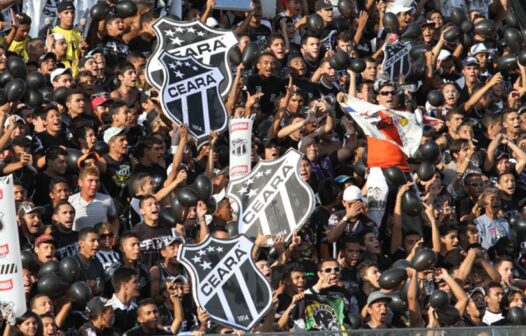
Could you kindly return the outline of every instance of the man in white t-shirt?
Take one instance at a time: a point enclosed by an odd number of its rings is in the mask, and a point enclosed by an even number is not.
[[[500,305],[502,299],[504,294],[504,291],[501,284],[493,281],[488,283],[485,289],[486,294],[485,298],[486,306],[486,310],[483,317],[482,322],[487,325],[491,325],[503,319],[504,319]]]

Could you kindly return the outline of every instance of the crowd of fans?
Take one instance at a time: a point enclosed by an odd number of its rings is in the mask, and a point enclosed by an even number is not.
[[[271,308],[252,331],[265,332],[361,328],[368,329],[521,324],[508,313],[517,307],[524,313],[526,282],[526,172],[526,106],[526,67],[512,55],[513,43],[503,35],[508,28],[522,30],[508,0],[277,0],[252,0],[250,12],[217,10],[215,0],[184,0],[182,21],[198,20],[212,28],[232,30],[239,39],[238,52],[229,52],[229,65],[233,75],[232,89],[224,99],[229,116],[254,116],[251,163],[275,159],[291,147],[304,153],[298,172],[316,194],[316,208],[304,226],[286,243],[282,237],[274,237],[274,246],[266,246],[267,237],[260,235],[254,241],[253,260],[274,289]],[[16,319],[2,306],[3,335],[147,335],[225,333],[241,332],[214,322],[193,300],[190,273],[176,260],[181,244],[200,243],[209,235],[224,239],[234,235],[239,207],[224,195],[228,185],[229,133],[212,133],[206,142],[195,143],[185,125],[174,124],[160,106],[161,93],[146,82],[146,64],[158,41],[152,26],[159,17],[172,13],[166,4],[149,1],[127,1],[120,13],[110,1],[108,13],[98,13],[81,32],[75,24],[75,4],[66,0],[56,6],[57,25],[39,36],[28,36],[31,25],[43,26],[21,11],[17,1],[1,1],[4,35],[0,40],[0,83],[6,87],[0,98],[0,175],[13,174],[27,312]],[[364,132],[339,105],[348,95],[385,107],[387,111],[417,111],[435,122],[424,127],[421,143],[434,142],[441,148],[432,177],[424,181],[414,172],[419,165],[401,151],[386,150]],[[38,290],[43,266],[72,256],[81,265],[77,279],[89,285],[93,297],[82,305],[68,289],[49,295]],[[384,45],[397,43],[414,24],[421,29],[410,45],[424,47],[408,74],[383,73]],[[175,192],[200,175],[207,175],[213,183],[215,208],[202,201],[180,213],[170,211]],[[384,201],[371,194],[378,191],[367,187],[369,169],[398,166],[411,181],[396,188],[391,183]],[[21,58],[27,68],[27,92],[21,99],[9,99],[6,84],[14,77],[7,69],[13,54]],[[343,52],[366,63],[362,72],[334,68],[333,54]],[[405,271],[403,283],[392,289],[381,288],[381,276],[395,264]],[[433,267],[418,272],[410,261],[423,249],[433,250],[438,258]],[[452,16],[458,8],[475,27],[452,39]],[[422,211],[410,217],[404,203],[404,193],[417,190]],[[311,308],[313,302],[330,304],[336,314],[321,324]],[[435,289],[446,292],[449,315],[430,302]],[[258,54],[253,63],[241,62],[245,49],[257,45]],[[45,85],[36,89],[29,84],[32,71],[45,75]],[[383,26],[387,13],[395,14],[399,31]],[[441,92],[444,100],[431,104],[427,98],[430,91]],[[383,218],[368,215],[371,208],[384,208]],[[323,27],[312,27],[314,13],[323,19]],[[388,117],[377,128],[390,128]]]

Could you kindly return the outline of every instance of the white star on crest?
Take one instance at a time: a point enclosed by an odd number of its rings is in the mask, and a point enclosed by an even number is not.
[[[178,38],[180,37],[174,37],[176,38],[171,38],[171,42],[174,44],[181,45],[182,42],[184,42],[180,39]]]
[[[265,172],[265,175],[267,175],[271,174],[271,170],[269,169],[268,168]]]
[[[254,183],[254,179],[252,178],[249,179],[243,184],[247,186]]]
[[[176,34],[175,33],[174,31],[170,29],[171,30],[166,30],[165,33],[168,37],[172,37]]]
[[[175,74],[176,77],[183,78],[184,77],[182,73],[180,71],[176,71]]]
[[[251,189],[248,194],[248,197],[256,196],[257,194],[257,189]]]
[[[194,33],[197,31],[193,28],[191,27],[187,29],[187,32]]]
[[[257,178],[263,177],[265,175],[261,172],[259,172],[254,176]]]
[[[191,65],[188,61],[187,61],[183,64],[188,67]]]
[[[192,260],[194,263],[198,263],[201,262],[201,257],[197,256],[194,256],[192,259]]]
[[[197,35],[201,37],[205,35],[204,32],[200,31],[196,33],[198,34]]]
[[[223,252],[223,248],[221,247],[217,247],[216,250],[218,252]]]
[[[214,252],[215,250],[216,249],[212,246],[211,246],[207,248],[207,251],[210,252]]]
[[[173,63],[170,63],[169,66],[169,68],[174,70],[178,67]]]
[[[183,63],[179,61],[176,61],[177,66],[181,66]]]
[[[196,71],[199,69],[195,66],[194,66],[191,68],[195,71]]]
[[[239,191],[241,194],[245,194],[248,190],[248,188],[247,187],[242,187]]]
[[[209,262],[204,262],[201,264],[199,265],[204,269],[202,270],[211,269],[211,263]]]
[[[176,27],[175,30],[176,32],[180,33],[184,33],[184,29],[180,27]]]
[[[198,252],[199,256],[203,256],[207,253],[203,250],[201,250]]]

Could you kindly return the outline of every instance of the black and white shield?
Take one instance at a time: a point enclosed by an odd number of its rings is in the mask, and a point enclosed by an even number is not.
[[[410,60],[409,53],[411,49],[411,45],[408,41],[404,42],[397,40],[396,42],[389,44],[384,44],[384,60],[382,66],[382,72],[388,75],[391,80],[397,80],[400,75],[408,76],[410,69]]]
[[[159,60],[160,56],[163,51],[178,57],[192,56],[205,65],[218,66],[225,79],[221,84],[220,90],[221,96],[226,96],[228,93],[232,84],[232,74],[228,66],[227,54],[230,48],[238,43],[237,36],[230,30],[219,30],[210,28],[199,21],[183,22],[176,21],[168,17],[161,17],[152,26],[156,34],[158,42],[154,51],[147,64],[146,74],[149,84],[160,90],[163,83],[163,74]]]
[[[222,132],[227,128],[227,112],[219,92],[219,86],[224,77],[218,68],[204,65],[196,60],[193,56],[176,57],[164,51],[159,57],[164,79],[161,94],[161,105],[165,113],[176,122],[188,125],[190,134],[198,141],[209,136],[211,130]]]
[[[272,291],[268,281],[257,268],[251,256],[251,252],[253,244],[245,235],[239,235],[232,239],[218,239],[209,235],[205,241],[195,245],[184,245],[179,249],[178,259],[189,271],[192,281],[194,299],[198,306],[204,308],[213,321],[238,329],[248,331],[258,323],[261,318],[265,316],[271,307]]]
[[[227,190],[227,197],[234,199],[239,204],[239,212],[238,231],[252,238],[256,237],[260,230],[264,235],[284,236],[288,242],[294,231],[299,231],[311,214],[315,206],[313,190],[299,175],[299,165],[302,155],[299,151],[291,149],[278,159],[270,161],[262,161],[247,175],[231,181]]]

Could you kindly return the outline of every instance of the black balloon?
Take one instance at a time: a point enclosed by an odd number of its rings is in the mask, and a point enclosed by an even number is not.
[[[521,66],[526,66],[526,49],[522,50],[521,50],[517,57],[518,61]]]
[[[245,47],[243,51],[242,60],[242,62],[245,67],[246,68],[251,67],[255,65],[259,55],[260,50],[258,44],[254,42],[249,42]]]
[[[517,232],[522,234],[526,233],[526,217],[522,217],[522,216],[516,220],[515,227]]]
[[[349,18],[353,16],[354,12],[354,6],[351,0],[340,0],[338,3],[338,9],[342,16],[346,17],[344,18]]]
[[[206,213],[210,215],[214,214],[217,208],[217,203],[215,198],[211,197],[206,201],[207,211]]]
[[[361,319],[360,318],[357,314],[352,314],[352,313],[348,315],[348,318],[351,324],[351,326],[350,324],[351,329],[358,329],[361,327],[362,323]]]
[[[91,17],[95,20],[99,21],[104,19],[109,11],[110,11],[110,7],[108,5],[105,1],[98,1],[91,9],[90,11]]]
[[[33,71],[27,75],[26,80],[27,87],[28,87],[35,90],[40,90],[45,87],[46,83],[46,79],[44,75],[37,71]]]
[[[5,87],[5,85],[13,79],[13,77],[11,73],[6,69],[0,75],[0,86]]]
[[[468,20],[467,20],[462,23],[461,28],[464,33],[468,33],[468,34],[473,32],[474,28],[474,26],[472,22]]]
[[[399,287],[407,276],[405,270],[401,269],[388,269],[382,273],[380,277],[379,282],[381,288],[390,290]]]
[[[443,105],[445,99],[443,93],[439,90],[432,90],[428,93],[427,100],[430,104],[431,105],[435,107],[439,107]]]
[[[517,29],[511,28],[509,28],[505,30],[504,34],[504,38],[506,42],[507,45],[511,48],[514,53],[519,54],[522,49],[522,39],[521,35]]]
[[[500,57],[497,61],[497,66],[499,71],[503,73],[508,73],[513,71],[517,69],[518,66],[517,61],[517,56],[513,53]]]
[[[427,162],[423,162],[418,166],[417,173],[418,177],[420,180],[425,182],[430,180],[434,177],[436,170],[435,171],[435,167],[432,163],[425,161]]]
[[[225,226],[225,229],[228,231],[229,235],[229,237],[234,237],[238,235],[239,234],[237,222],[233,221],[229,221]]]
[[[496,30],[496,27],[494,22],[488,19],[485,19],[475,24],[474,31],[477,35],[478,34],[488,37],[494,34]]]
[[[407,182],[404,174],[401,169],[395,166],[394,166],[387,168],[384,170],[384,174],[386,178],[387,182],[396,187],[399,187],[403,185]]]
[[[435,309],[446,309],[449,303],[449,298],[448,294],[444,291],[440,290],[434,290],[431,294],[429,298],[429,302],[431,306]]]
[[[387,295],[391,297],[391,301],[389,303],[389,308],[395,313],[402,314],[406,312],[408,308],[406,301],[402,299],[400,293],[396,292],[392,292]]]
[[[77,149],[73,148],[68,148],[68,155],[66,159],[67,167],[69,171],[73,173],[78,172],[79,169],[77,164],[78,160],[83,154],[83,152]]]
[[[336,30],[340,31],[344,31],[348,29],[348,28],[351,23],[349,19],[342,17],[338,17],[340,18],[333,18],[332,24]]]
[[[242,54],[238,46],[233,46],[228,52],[228,58],[229,62],[232,67],[237,67],[242,61]]]
[[[197,203],[199,199],[197,194],[195,190],[190,187],[187,186],[182,188],[178,190],[176,196],[178,200],[181,204],[182,205],[186,207],[191,207],[196,206]]]
[[[12,55],[8,57],[7,62],[7,68],[10,73],[15,77],[20,78],[25,78],[27,74],[27,69],[25,61],[20,57],[18,56]]]
[[[512,229],[516,227],[517,222],[520,218],[521,217],[517,215],[515,216],[510,216],[509,220],[508,220],[510,228],[512,228]]]
[[[508,9],[506,16],[506,23],[510,26],[514,28],[519,28],[519,21],[514,11],[510,9]]]
[[[307,26],[307,30],[312,34],[316,36],[320,36],[323,34],[324,28],[324,22],[321,16],[317,14],[313,14],[309,16],[308,15],[306,26]]]
[[[79,263],[75,258],[69,256],[64,258],[60,261],[59,268],[59,275],[66,281],[70,283],[76,282],[80,273],[80,269],[81,267]]]
[[[129,0],[122,0],[118,2],[117,2],[115,6],[115,12],[125,18],[128,17],[134,16],[137,14],[138,8],[136,4],[133,1]]]
[[[407,278],[403,285],[399,295],[402,300],[407,301],[407,294],[409,287],[410,283],[410,279],[408,278]],[[421,291],[420,286],[417,286],[417,297],[420,297],[421,293]],[[411,265],[410,267],[412,267]]]
[[[44,294],[52,298],[56,298],[62,295],[64,291],[69,285],[69,284],[60,278],[57,274],[53,273],[47,273],[40,276],[37,286],[39,292]]]
[[[3,105],[7,103],[7,97],[6,97],[4,89],[2,89],[4,88],[0,89],[0,105]]]
[[[366,174],[367,168],[363,161],[362,160],[358,160],[354,165],[354,172],[359,176],[363,178],[364,178]]]
[[[24,97],[26,92],[26,84],[24,80],[20,78],[15,78],[8,82],[5,86],[5,91],[6,97],[8,102],[14,102]]]
[[[440,149],[437,143],[433,141],[427,141],[426,143],[422,144],[419,148],[420,151],[422,156],[422,160],[428,162],[435,163],[438,159],[440,157],[441,153]]]
[[[349,66],[352,71],[356,73],[360,73],[364,71],[366,67],[365,61],[361,58],[355,58],[351,60]]]
[[[173,227],[177,222],[177,221],[174,215],[174,211],[170,207],[161,208],[161,209],[159,213],[159,225],[166,227]]]
[[[460,315],[459,311],[453,306],[449,305],[444,309],[440,310],[437,311],[438,319],[441,325],[444,326],[452,326],[456,324],[460,319]]]
[[[73,283],[70,288],[70,296],[73,302],[82,306],[85,306],[89,301],[92,297],[92,292],[89,286],[83,281],[80,281]]]
[[[389,33],[393,33],[397,34],[399,31],[399,24],[398,17],[393,13],[389,12],[384,14],[383,20],[382,22],[385,30]]]
[[[413,268],[419,272],[421,272],[429,269],[435,265],[437,258],[437,257],[436,253],[432,250],[427,248],[425,248],[418,250],[415,254],[415,255],[411,261]]]
[[[28,88],[26,92],[25,103],[29,106],[33,108],[37,108],[41,106],[44,102],[44,98],[42,93],[39,91],[35,89]]]
[[[198,199],[202,201],[206,201],[212,196],[213,190],[213,185],[211,180],[205,175],[198,175],[194,181],[194,183],[195,189],[197,193]]]
[[[38,276],[41,277],[46,274],[55,273],[53,274],[58,274],[59,270],[59,262],[55,260],[53,260],[45,263],[41,266],[39,272],[38,271]]]
[[[454,8],[451,10],[450,17],[451,20],[455,25],[460,26],[461,26],[463,22],[467,21],[467,19],[465,13],[462,9],[458,8]]]
[[[54,93],[54,100],[58,103],[62,105],[65,105],[66,100],[68,95],[69,95],[70,89],[66,87],[60,87],[56,89]]]
[[[174,197],[172,201],[172,206],[171,208],[173,220],[177,223],[184,223],[188,214],[188,208],[182,205],[179,201],[177,197]]]
[[[101,155],[101,156],[107,154],[109,150],[108,144],[107,144],[103,141],[97,141],[90,150],[90,152],[95,152]]]
[[[417,60],[421,57],[425,55],[425,53],[427,50],[425,45],[421,44],[416,44],[418,45],[413,45],[411,49],[409,54],[412,59],[416,61]]]
[[[457,41],[460,37],[462,33],[462,31],[459,27],[453,26],[444,33],[444,38],[446,41],[451,43]]]
[[[464,48],[464,49],[468,49],[474,44],[474,40],[472,35],[468,33],[464,33],[461,37],[461,42]]]
[[[342,51],[338,51],[332,55],[329,61],[329,62],[331,66],[332,67],[337,70],[341,70],[344,69],[349,65],[350,61],[349,55],[346,52]]]
[[[403,194],[402,199],[402,208],[403,210],[408,216],[413,217],[419,216],[421,213],[421,204],[420,200],[418,196],[414,191],[410,190],[408,190]]]
[[[508,312],[506,316],[506,319],[509,324],[518,326],[526,324],[526,317],[525,313],[523,309],[519,307],[512,307]]]
[[[415,40],[421,38],[422,30],[420,24],[416,23],[417,22],[412,22],[407,25],[405,30],[402,34],[401,37],[404,39],[408,39]]]
[[[26,250],[21,250],[21,255],[22,267],[31,270],[38,266],[35,255],[31,252]]]
[[[398,259],[398,260],[394,262],[391,268],[396,269],[400,269],[404,270],[408,267],[411,267],[411,262],[406,259]]]

